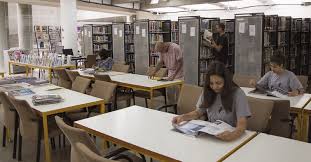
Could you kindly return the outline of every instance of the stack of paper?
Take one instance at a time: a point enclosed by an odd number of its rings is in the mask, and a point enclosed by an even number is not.
[[[32,101],[34,105],[42,105],[51,104],[58,103],[63,101],[63,99],[60,95],[54,94],[49,94],[45,95],[35,95],[32,97]]]

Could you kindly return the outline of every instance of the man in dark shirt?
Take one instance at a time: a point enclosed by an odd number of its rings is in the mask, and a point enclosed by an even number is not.
[[[220,23],[216,25],[217,37],[212,40],[211,45],[211,46],[213,49],[213,53],[215,57],[216,60],[222,62],[226,65],[227,64],[228,50],[228,39],[225,34],[225,27],[224,23]]]

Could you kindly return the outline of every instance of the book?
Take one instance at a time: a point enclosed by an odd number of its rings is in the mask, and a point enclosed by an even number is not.
[[[49,94],[45,95],[36,95],[32,96],[32,101],[34,105],[42,105],[51,104],[58,103],[63,101],[63,99],[60,95],[56,94]]]
[[[27,88],[22,88],[24,89],[18,89],[10,91],[8,93],[13,96],[23,96],[28,95],[35,94],[32,90]]]
[[[179,125],[174,124],[173,127],[178,131],[187,135],[196,137],[201,134],[204,133],[215,136],[222,133],[226,131],[230,131],[230,132],[234,131],[235,128],[228,124],[223,121],[219,120],[216,121],[212,123],[212,122],[205,121],[201,120],[190,120],[192,121],[185,122]]]
[[[254,93],[261,94],[274,97],[281,98],[286,98],[287,96],[287,92],[286,92],[283,90],[279,89],[269,90],[261,87],[257,85],[255,89],[249,92],[250,93]]]

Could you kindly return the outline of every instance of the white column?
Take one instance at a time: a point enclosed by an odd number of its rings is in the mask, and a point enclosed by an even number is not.
[[[8,3],[6,2],[0,2],[0,71],[4,71],[4,57],[3,50],[8,48],[8,34],[9,30],[8,29]]]
[[[33,48],[33,32],[32,13],[32,6],[27,4],[17,4],[17,14],[18,30],[19,48],[23,49],[27,49],[32,50]]]
[[[62,45],[63,45],[65,49],[72,49],[75,56],[76,55],[78,54],[78,43],[77,24],[77,13],[76,0],[60,0],[61,23],[62,31]]]

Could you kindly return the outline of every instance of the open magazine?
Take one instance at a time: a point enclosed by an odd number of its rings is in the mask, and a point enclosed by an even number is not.
[[[179,125],[173,124],[174,128],[180,132],[184,133],[184,134],[192,136],[197,136],[202,133],[205,133],[216,136],[217,135],[226,131],[230,131],[230,132],[234,131],[235,128],[228,124],[220,120],[218,120],[212,123],[212,122],[205,121],[199,120],[190,120],[192,121],[185,122]]]
[[[287,97],[287,93],[282,90],[278,89],[276,90],[272,90],[272,91],[261,87],[257,85],[255,90],[250,91],[249,93],[266,94],[264,95],[280,98],[285,98]]]

